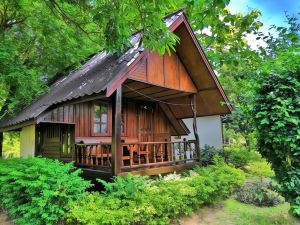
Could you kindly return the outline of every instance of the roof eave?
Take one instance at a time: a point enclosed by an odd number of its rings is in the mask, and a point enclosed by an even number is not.
[[[35,119],[30,119],[16,124],[5,126],[0,128],[0,132],[16,131],[26,126],[32,125],[37,123],[36,122]]]
[[[218,89],[223,98],[226,105],[229,111],[228,113],[230,113],[234,110],[233,109],[226,94],[219,81],[216,75],[201,46],[192,29],[192,28],[187,20],[185,13],[183,11],[183,13],[178,19],[179,21],[179,18],[181,22],[179,24],[175,24],[173,29],[175,30],[179,25],[183,22],[187,28],[189,33],[191,36],[196,47],[204,62]]]

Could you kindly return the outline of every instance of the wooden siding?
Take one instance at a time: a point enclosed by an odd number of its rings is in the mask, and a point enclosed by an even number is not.
[[[68,123],[75,124],[75,135],[76,141],[84,141],[85,143],[102,141],[103,142],[111,142],[111,134],[112,130],[111,119],[111,105],[109,101],[108,126],[108,134],[98,135],[93,134],[92,128],[93,104],[102,101],[93,101],[69,105],[61,106],[49,112],[42,118],[42,122],[53,123]],[[152,140],[157,141],[163,141],[170,140],[171,133],[174,129],[169,120],[158,104],[142,101],[140,102],[129,99],[125,99],[123,104],[124,122],[125,126],[124,133],[122,133],[122,139],[127,142],[140,141],[140,127],[139,116],[140,114],[139,107],[143,106],[147,106],[151,107],[153,111],[150,118],[149,114],[143,121],[151,121],[151,127],[153,128],[151,132]],[[51,140],[48,145],[56,145],[57,148],[58,140]]]
[[[196,87],[185,68],[183,64],[176,53],[174,52],[170,55],[166,54],[161,56],[156,52],[150,52],[148,56],[141,60],[140,61],[134,70],[130,72],[129,78],[135,80],[141,81],[147,83],[148,83],[162,87],[166,87],[175,90],[179,90],[192,93],[198,92],[197,91]]]

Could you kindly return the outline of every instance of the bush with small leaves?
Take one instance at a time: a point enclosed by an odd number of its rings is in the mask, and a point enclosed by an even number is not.
[[[193,172],[186,174],[180,178],[177,175],[175,179],[166,179],[160,178],[156,181],[152,181],[148,178],[130,175],[125,177],[121,177],[115,178],[113,183],[109,184],[104,182],[106,189],[102,194],[96,193],[88,194],[88,197],[79,199],[70,203],[70,210],[67,216],[67,221],[73,224],[96,225],[107,224],[154,224],[170,224],[172,220],[176,220],[181,215],[188,215],[205,203],[212,203],[223,199],[230,195],[233,190],[241,186],[244,181],[244,174],[242,171],[229,166],[218,158],[214,160],[215,164],[204,168],[195,168]]]
[[[244,168],[249,162],[254,161],[260,161],[261,159],[261,157],[259,153],[253,150],[250,150],[245,147],[229,147],[225,148],[224,152],[222,152],[222,156],[224,157],[226,162],[231,164],[235,166],[237,168]]]
[[[56,160],[52,160],[43,158],[30,158],[28,159],[12,159],[0,160],[0,203],[3,208],[5,208],[13,220],[15,224],[30,225],[46,225],[56,224],[62,219],[69,208],[68,202],[76,199],[84,194],[85,189],[89,187],[90,183],[79,177],[80,170],[74,170],[72,163],[64,164]]]
[[[263,207],[264,206],[270,207],[281,203],[285,201],[284,200],[279,194],[274,191],[269,189],[267,184],[266,186],[261,182],[247,182],[243,187],[237,190],[234,194],[235,199],[241,202],[249,204],[252,204]]]
[[[208,165],[213,163],[213,158],[217,155],[219,154],[224,150],[216,148],[213,146],[206,145],[202,148],[201,148],[200,154],[201,152],[201,161],[203,165]]]
[[[150,180],[149,177],[145,176],[135,176],[131,174],[129,174],[125,177],[119,176],[113,178],[113,182],[109,182],[99,179],[97,180],[104,186],[105,190],[106,191],[103,191],[104,194],[113,196],[114,197],[121,199],[133,199],[135,198],[135,194],[142,191],[150,184]]]

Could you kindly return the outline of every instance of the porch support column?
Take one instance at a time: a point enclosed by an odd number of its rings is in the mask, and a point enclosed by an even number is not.
[[[196,147],[197,152],[199,160],[199,164],[202,165],[201,157],[200,142],[198,131],[197,122],[197,115],[196,94],[192,94],[191,97],[191,106],[193,113],[193,129],[196,141],[197,142]]]
[[[3,138],[4,140],[3,132],[0,132],[0,160],[3,156]]]
[[[112,96],[112,143],[111,147],[112,155],[112,169],[113,175],[117,175],[121,172],[122,160],[122,156],[121,135],[121,120],[122,100],[122,86],[121,86],[116,89],[116,90]]]

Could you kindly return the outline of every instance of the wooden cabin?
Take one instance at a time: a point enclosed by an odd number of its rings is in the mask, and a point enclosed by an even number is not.
[[[21,155],[25,157],[30,156],[40,156],[67,161],[75,161],[75,165],[90,171],[96,171],[113,175],[125,174],[129,172],[141,174],[156,174],[182,170],[190,168],[199,163],[199,139],[192,140],[176,139],[171,137],[183,136],[196,131],[196,122],[193,130],[189,130],[182,119],[231,113],[231,109],[226,96],[217,78],[195,36],[183,12],[179,11],[165,17],[165,22],[171,31],[180,37],[180,42],[176,47],[176,51],[171,54],[159,55],[156,51],[152,52],[140,46],[141,33],[134,34],[131,39],[132,47],[121,56],[112,55],[105,52],[98,53],[86,62],[81,68],[58,80],[52,85],[49,91],[15,117],[0,123],[0,131],[21,130]]]

